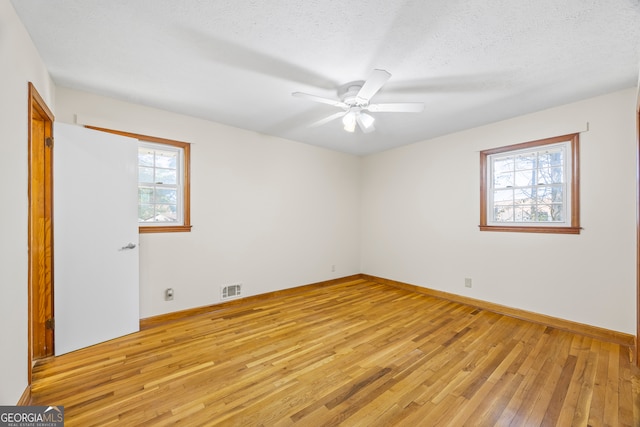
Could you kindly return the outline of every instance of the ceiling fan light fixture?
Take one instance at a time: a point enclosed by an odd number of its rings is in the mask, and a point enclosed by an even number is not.
[[[344,130],[348,132],[353,133],[355,130],[357,120],[356,117],[356,113],[352,111],[351,111],[344,115],[344,116],[342,120],[344,126]]]
[[[366,113],[360,113],[359,118],[360,124],[366,129],[368,129],[372,127],[375,120],[376,119],[372,116]]]

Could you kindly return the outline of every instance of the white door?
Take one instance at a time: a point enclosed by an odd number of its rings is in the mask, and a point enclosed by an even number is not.
[[[137,206],[137,140],[56,122],[54,128],[54,284],[55,354],[59,355],[134,332],[139,330],[138,241]]]

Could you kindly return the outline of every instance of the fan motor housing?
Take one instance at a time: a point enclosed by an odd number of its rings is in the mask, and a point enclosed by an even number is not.
[[[345,103],[349,105],[357,105],[356,97],[365,82],[361,80],[347,83],[343,85],[338,88],[337,93],[340,99]]]

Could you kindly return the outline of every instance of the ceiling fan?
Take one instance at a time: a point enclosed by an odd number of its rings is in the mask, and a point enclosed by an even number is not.
[[[338,89],[338,100],[318,96],[300,92],[293,92],[292,96],[303,98],[316,102],[332,105],[343,110],[329,116],[310,125],[312,127],[320,126],[342,117],[345,132],[354,132],[357,124],[364,133],[368,133],[374,130],[374,117],[367,113],[392,112],[423,112],[424,104],[420,102],[390,103],[370,103],[371,99],[392,76],[389,72],[379,69],[374,69],[370,77],[365,81],[356,81],[345,84]]]

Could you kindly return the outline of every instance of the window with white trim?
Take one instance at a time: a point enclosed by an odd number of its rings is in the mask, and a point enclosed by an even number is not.
[[[578,134],[568,135],[488,150],[481,151],[481,220],[480,229],[484,231],[517,231],[579,234],[580,228],[579,223],[578,148]]]
[[[182,148],[166,144],[159,144],[140,141],[138,148],[138,221],[141,226],[149,226],[178,225],[183,223],[183,192],[182,175],[184,154]]]

